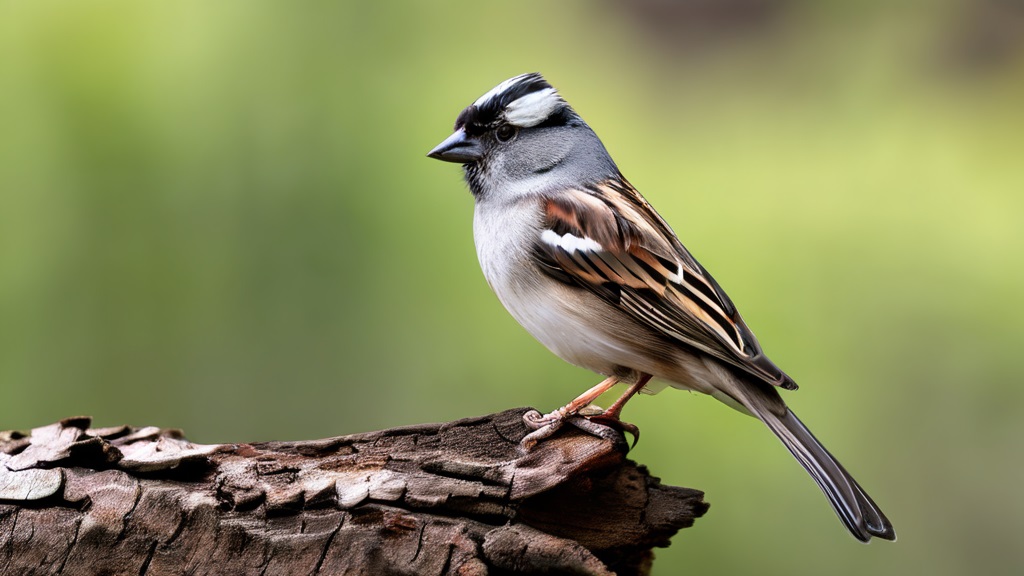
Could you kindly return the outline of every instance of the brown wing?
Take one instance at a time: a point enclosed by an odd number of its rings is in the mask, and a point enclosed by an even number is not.
[[[668,226],[639,193],[623,179],[610,181],[546,199],[544,228],[535,246],[534,254],[541,268],[553,278],[589,290],[664,336],[736,366],[774,385],[795,390],[796,384],[764,355],[759,344],[723,290],[682,245]]]

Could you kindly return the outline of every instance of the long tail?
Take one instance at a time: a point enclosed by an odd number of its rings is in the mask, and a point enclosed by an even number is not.
[[[821,444],[788,407],[781,417],[772,410],[755,410],[757,416],[774,432],[812,477],[824,493],[841,520],[854,537],[863,542],[868,542],[873,536],[888,540],[896,540],[896,535],[893,526],[874,502],[843,467]]]

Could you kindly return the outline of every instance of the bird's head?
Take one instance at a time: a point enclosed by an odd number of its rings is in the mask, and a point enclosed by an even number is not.
[[[510,199],[521,195],[541,192],[558,187],[596,181],[618,171],[596,135],[545,79],[540,74],[531,73],[514,77],[499,84],[462,111],[455,122],[454,133],[427,154],[432,158],[462,164],[471,190],[478,200],[495,198]]]

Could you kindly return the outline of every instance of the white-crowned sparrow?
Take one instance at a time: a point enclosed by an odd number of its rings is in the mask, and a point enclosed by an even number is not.
[[[539,74],[525,74],[502,82],[460,113],[453,134],[427,154],[432,158],[462,164],[475,201],[474,238],[484,275],[506,309],[538,340],[564,360],[607,376],[605,380],[560,410],[529,420],[537,430],[530,440],[545,436],[557,427],[619,381],[631,386],[603,415],[605,421],[617,419],[623,404],[653,377],[673,387],[702,392],[761,420],[777,435],[824,492],[841,520],[857,539],[867,542],[874,536],[894,541],[895,530],[875,503],[786,406],[777,389],[797,389],[793,380],[769,360],[724,291],[678,240],[675,233],[621,173],[594,132]]]

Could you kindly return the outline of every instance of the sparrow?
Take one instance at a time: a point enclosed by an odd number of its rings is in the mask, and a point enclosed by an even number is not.
[[[481,96],[458,115],[452,134],[428,153],[430,158],[461,164],[475,203],[473,232],[480,265],[488,283],[509,313],[532,335],[561,359],[607,377],[561,409],[544,416],[532,411],[525,420],[536,431],[527,437],[528,444],[551,434],[566,420],[583,421],[581,411],[618,382],[629,385],[627,391],[600,415],[599,421],[617,421],[624,403],[652,382],[707,394],[744,413],[760,419],[784,444],[820,487],[846,528],[862,543],[874,537],[895,541],[895,529],[871,498],[785,404],[778,390],[796,390],[797,384],[768,358],[724,290],[679,240],[668,224],[624,177],[596,134],[540,74],[531,73],[509,78]]]

